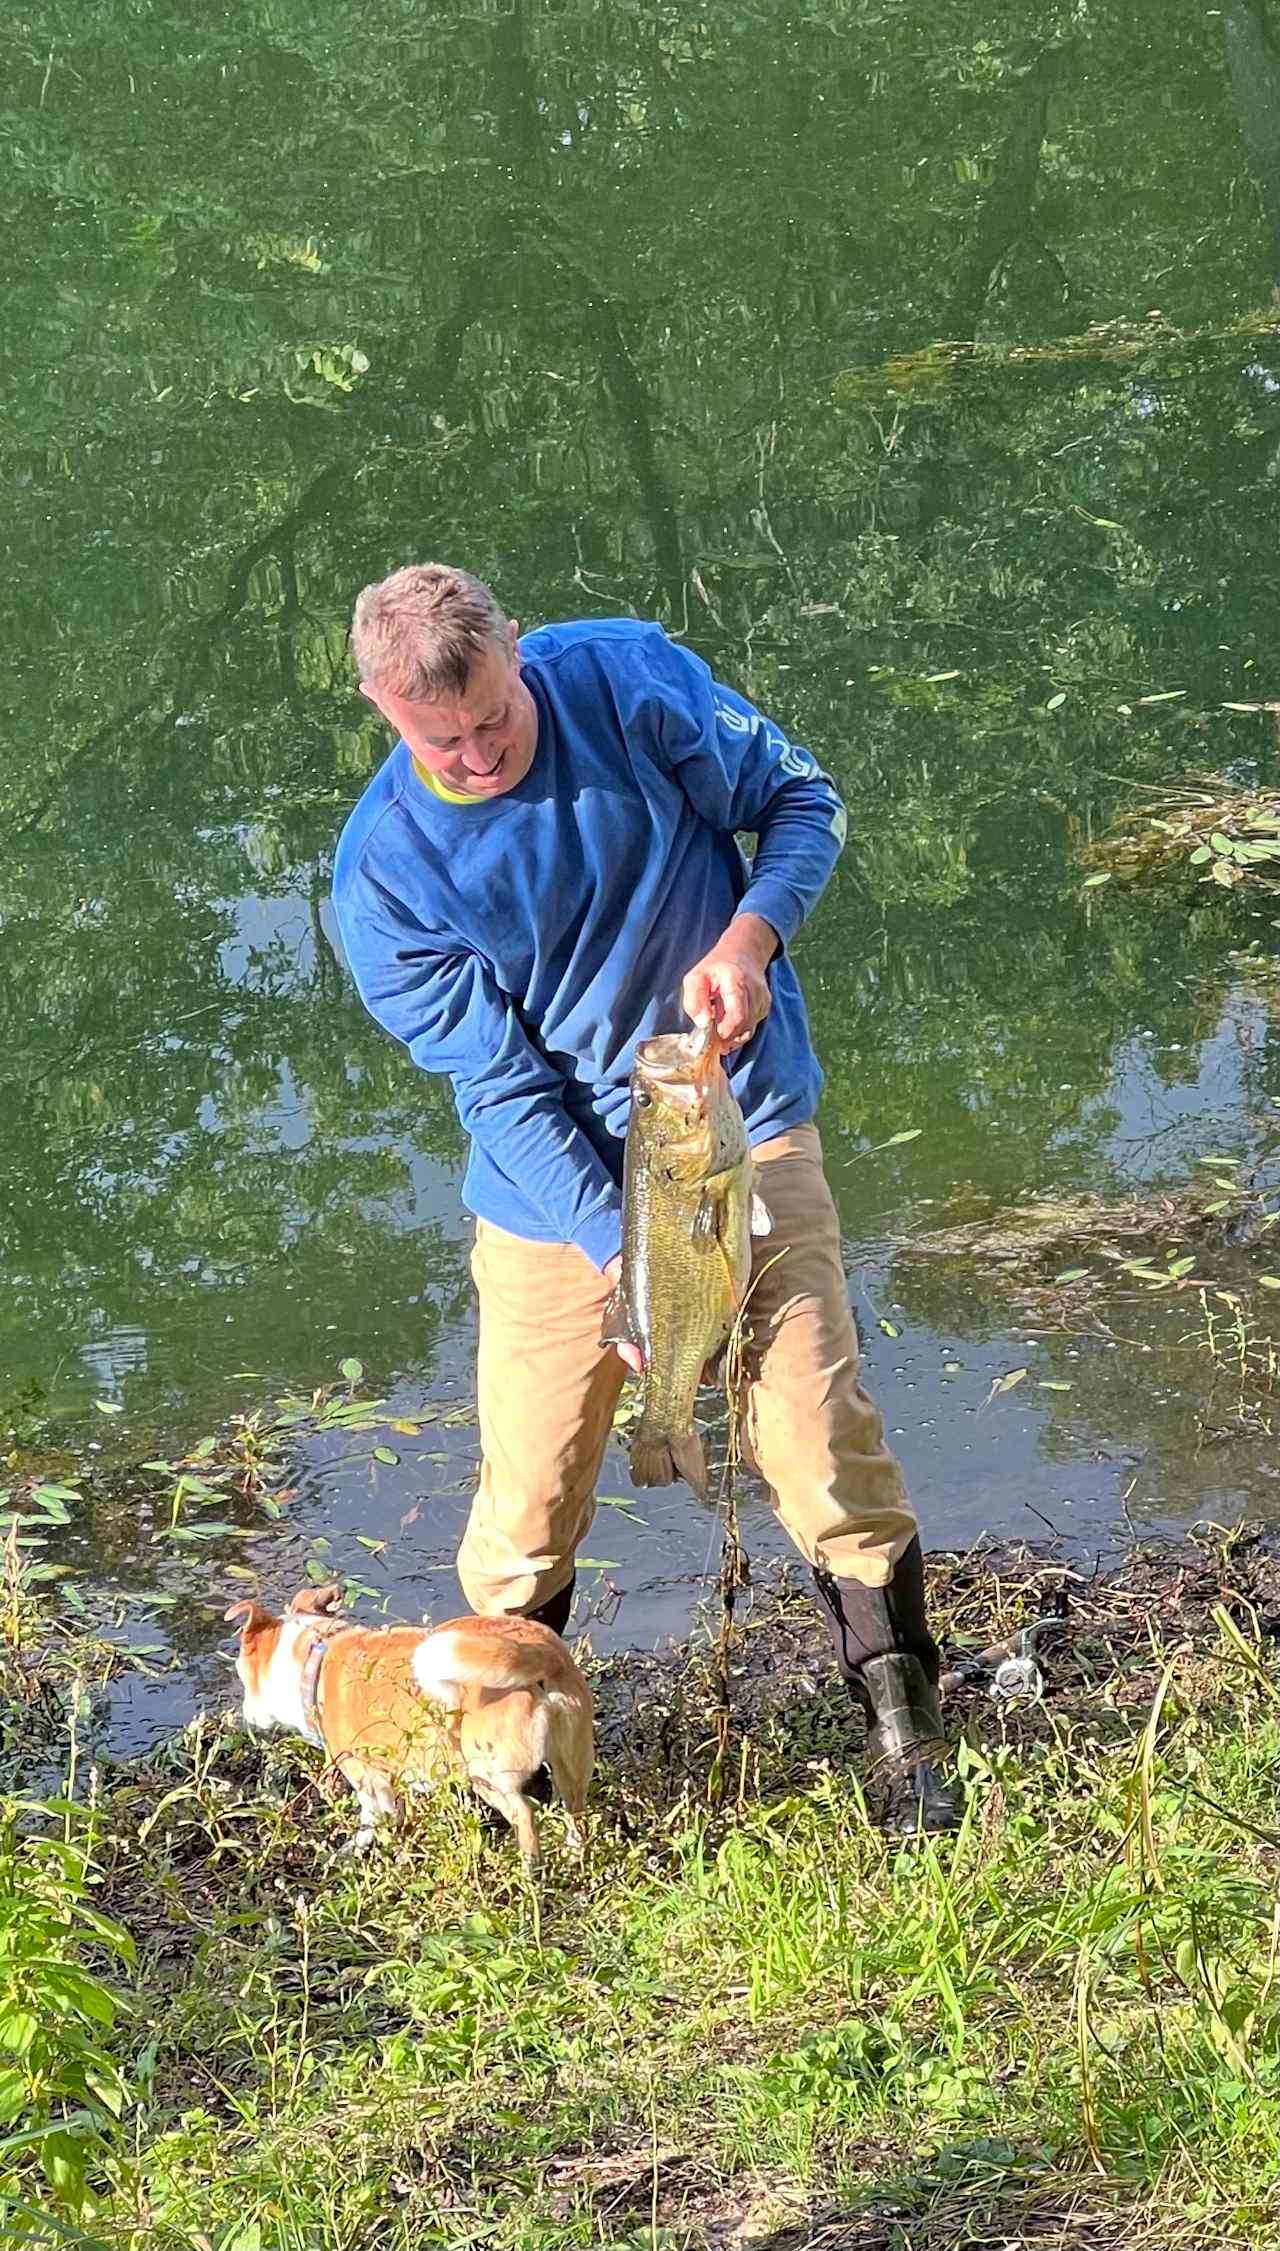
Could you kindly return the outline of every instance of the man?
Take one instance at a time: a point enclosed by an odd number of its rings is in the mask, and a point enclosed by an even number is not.
[[[479,1295],[480,1481],[457,1564],[466,1596],[478,1613],[523,1613],[564,1631],[573,1597],[575,1553],[595,1510],[595,1485],[625,1372],[617,1350],[600,1346],[601,1316],[620,1268],[622,1159],[631,1059],[637,1040],[678,1027],[678,1012],[719,1032],[752,1141],[757,1185],[771,1216],[751,1305],[742,1430],[782,1522],[812,1568],[844,1678],[869,1717],[871,1753],[891,1772],[888,1824],[901,1831],[954,1827],[956,1799],[932,1762],[942,1731],[916,1524],[878,1412],[861,1386],[837,1221],[812,1120],[822,1080],[787,944],[824,889],[846,834],[837,790],[815,761],[655,625],[615,619],[543,627],[520,640],[488,588],[467,573],[435,564],[405,568],[359,595],[352,634],[361,688],[399,738],[348,820],[337,850],[333,899],[351,968],[366,1007],[425,1070],[448,1074],[471,1146],[462,1196],[477,1220],[472,1266]],[[746,831],[759,840],[750,866],[735,839]]]

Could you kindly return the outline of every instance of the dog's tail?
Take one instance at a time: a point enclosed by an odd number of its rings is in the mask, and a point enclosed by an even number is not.
[[[559,1636],[537,1622],[516,1618],[491,1617],[456,1620],[438,1626],[428,1633],[412,1655],[412,1672],[421,1692],[450,1711],[460,1709],[466,1688],[541,1692],[550,1703],[590,1701],[586,1684]]]

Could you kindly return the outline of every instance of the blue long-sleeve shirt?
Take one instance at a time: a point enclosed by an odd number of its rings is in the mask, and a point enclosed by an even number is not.
[[[609,619],[542,627],[519,642],[520,670],[538,711],[537,748],[528,774],[502,797],[455,805],[422,783],[401,741],[366,788],[339,838],[332,897],[347,958],[365,1006],[426,1071],[448,1074],[471,1146],[462,1196],[469,1210],[521,1238],[574,1242],[601,1268],[621,1245],[621,1175],[631,1062],[637,1040],[686,1025],[678,1003],[683,976],[743,910],[765,918],[784,942],[769,971],[773,1005],[762,1027],[728,1065],[754,1143],[810,1119],[822,1084],[798,981],[785,947],[825,886],[845,836],[845,814],[835,786],[814,760],[656,625]],[[749,865],[734,832],[757,834],[755,858]]]

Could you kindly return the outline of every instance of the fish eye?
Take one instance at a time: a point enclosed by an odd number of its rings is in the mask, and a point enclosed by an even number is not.
[[[636,1091],[635,1100],[637,1107],[644,1108],[651,1106],[652,1096],[645,1088],[641,1087]]]

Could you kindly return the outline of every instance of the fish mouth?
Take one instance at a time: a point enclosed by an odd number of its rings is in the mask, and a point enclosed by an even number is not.
[[[682,1080],[692,1077],[695,1059],[692,1049],[692,1035],[680,1034],[655,1035],[638,1042],[635,1051],[635,1066],[648,1077],[663,1080]]]
[[[721,1051],[714,1032],[708,1029],[699,1029],[689,1033],[655,1035],[637,1043],[634,1053],[635,1068],[647,1079],[657,1084],[672,1086],[705,1084]]]
[[[636,1044],[634,1059],[635,1073],[662,1103],[674,1109],[695,1111],[701,1108],[705,1091],[705,1063],[694,1049],[692,1034],[655,1035]]]

